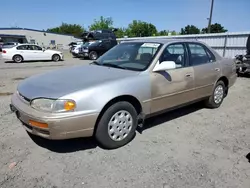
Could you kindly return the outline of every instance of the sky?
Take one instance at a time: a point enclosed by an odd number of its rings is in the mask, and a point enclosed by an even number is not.
[[[92,23],[94,19],[98,19],[101,16],[108,17],[112,17],[115,27],[125,27],[134,20],[139,20],[149,22],[155,25],[158,30],[174,30],[179,32],[181,28],[189,24],[193,24],[199,28],[207,27],[210,10],[211,0],[73,0],[69,1],[63,0],[6,0],[1,3],[0,8],[1,15],[0,27],[18,27],[34,29],[45,29],[58,26],[63,22],[82,25],[86,28]],[[250,31],[250,0],[214,0],[214,5],[212,23],[220,23],[230,32]]]

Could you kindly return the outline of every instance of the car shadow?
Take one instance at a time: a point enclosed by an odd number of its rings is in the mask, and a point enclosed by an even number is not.
[[[246,156],[246,159],[247,157],[249,164],[250,162],[250,154],[249,152]]]
[[[79,60],[91,60],[87,57],[79,57]]]
[[[36,144],[41,147],[49,150],[53,152],[60,153],[70,153],[85,150],[89,150],[98,147],[105,150],[111,150],[113,149],[108,149],[98,144],[94,137],[81,138],[77,138],[64,140],[50,140],[40,137],[33,135],[28,132],[27,132],[29,136],[34,142]],[[132,142],[136,136],[136,132],[133,137],[130,142]]]
[[[153,117],[147,118],[144,123],[144,125],[142,128],[138,128],[137,130],[141,135],[143,132],[143,131],[154,127],[172,120],[177,119],[181,117],[185,116],[189,114],[200,110],[204,108],[204,103],[202,102],[198,102],[194,104],[193,104],[177,109],[161,114]]]
[[[50,140],[40,137],[33,135],[27,132],[29,136],[37,145],[41,147],[57,153],[70,153],[83,150],[87,150],[96,148],[98,145],[94,138],[90,137],[86,138],[79,138],[63,140]]]
[[[32,63],[45,62],[55,62],[51,60],[38,60],[36,61],[24,61],[20,63],[17,63],[13,61],[5,61],[6,64],[21,64]],[[60,62],[65,60],[59,60],[61,61],[57,61]]]

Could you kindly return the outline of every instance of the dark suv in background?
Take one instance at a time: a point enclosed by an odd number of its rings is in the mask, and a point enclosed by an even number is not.
[[[111,30],[107,29],[102,29],[104,30],[98,30],[86,32],[83,33],[82,37],[84,42],[85,42],[83,46],[81,48],[79,52],[79,55],[83,57],[87,57],[92,60],[94,60],[96,59],[105,53],[116,45],[117,45],[117,42],[116,37],[114,31],[116,31],[116,29]]]

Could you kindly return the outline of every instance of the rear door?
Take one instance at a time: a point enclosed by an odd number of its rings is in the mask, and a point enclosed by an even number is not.
[[[17,54],[20,54],[23,58],[25,60],[33,60],[32,57],[33,55],[31,50],[29,46],[30,45],[20,45],[16,48],[17,50]]]
[[[204,45],[199,43],[191,42],[187,42],[188,52],[189,50],[189,58],[190,64],[194,69],[194,75],[195,93],[195,97],[196,99],[208,96],[212,93],[215,82],[219,79],[221,72],[221,68],[219,63],[217,62],[215,57],[209,49]]]

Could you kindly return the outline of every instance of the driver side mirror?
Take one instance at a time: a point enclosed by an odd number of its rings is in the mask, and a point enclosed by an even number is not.
[[[159,60],[153,70],[154,72],[163,71],[174,69],[176,69],[176,63],[173,61],[164,61],[160,63],[159,64]]]

